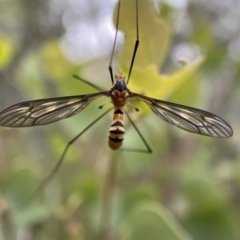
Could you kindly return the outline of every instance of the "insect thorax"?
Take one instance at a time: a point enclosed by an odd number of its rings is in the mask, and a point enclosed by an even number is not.
[[[119,107],[123,107],[126,103],[128,99],[129,95],[129,92],[126,90],[123,91],[113,90],[110,94],[111,99],[114,106]]]
[[[117,74],[116,77],[115,75],[116,81],[113,87],[110,92],[110,95],[113,105],[117,107],[123,107],[126,103],[129,96],[130,91],[129,90],[125,81],[125,77],[121,74]]]

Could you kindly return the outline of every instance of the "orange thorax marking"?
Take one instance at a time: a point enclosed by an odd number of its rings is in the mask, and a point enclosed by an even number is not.
[[[121,92],[117,90],[113,90],[110,96],[112,101],[113,105],[117,107],[122,107],[126,104],[127,100],[128,100],[129,94],[126,90],[122,91]]]

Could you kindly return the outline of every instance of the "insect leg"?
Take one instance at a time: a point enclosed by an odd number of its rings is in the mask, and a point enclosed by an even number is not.
[[[42,189],[48,185],[46,184],[49,184],[57,172],[59,170],[64,159],[70,146],[84,133],[90,128],[111,110],[113,109],[111,108],[106,111],[96,119],[92,122],[83,130],[70,141],[68,143],[64,149],[59,159],[51,171],[44,179],[39,185],[28,197],[24,199],[22,203],[26,203],[38,194],[41,190]]]
[[[116,26],[116,30],[114,42],[112,51],[110,60],[108,69],[109,69],[111,79],[112,83],[112,85],[114,85],[114,81],[112,67],[113,56],[114,54],[117,37],[118,31],[119,20],[120,8],[121,0],[119,0],[118,5],[117,13]]]
[[[152,153],[152,150],[147,142],[137,127],[133,121],[130,116],[127,112],[125,112],[127,117],[134,128],[143,142],[146,148],[146,150],[138,149],[125,149],[125,148],[122,150],[127,151],[132,151],[146,153]]]
[[[132,69],[134,62],[138,47],[139,43],[139,31],[138,16],[138,0],[135,0],[136,4],[135,7],[136,5],[136,40],[135,44],[132,58],[129,72],[127,80],[127,85],[129,82],[130,77],[132,70]]]
[[[90,86],[99,91],[105,91],[103,89],[92,83],[86,80],[81,77],[74,74],[73,77],[85,83]]]

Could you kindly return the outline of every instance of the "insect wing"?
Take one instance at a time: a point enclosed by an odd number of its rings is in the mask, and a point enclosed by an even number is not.
[[[107,92],[99,92],[97,93],[84,95],[65,97],[53,98],[36,100],[19,103],[12,106],[4,110],[0,114],[0,125],[8,127],[26,127],[39,125],[43,125],[55,122],[72,116],[83,110],[90,102],[101,96],[107,96]]]
[[[147,97],[136,93],[132,93],[132,98],[137,98],[141,100],[147,104],[156,115],[165,121],[182,129],[190,132],[208,136],[215,137],[223,138],[232,137],[233,133],[231,126],[221,118],[209,112],[190,107],[168,102],[163,101]]]

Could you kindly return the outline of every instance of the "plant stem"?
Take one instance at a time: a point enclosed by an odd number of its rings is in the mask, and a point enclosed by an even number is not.
[[[112,204],[114,197],[115,182],[116,178],[117,168],[117,160],[116,162],[117,156],[117,152],[113,151],[112,150],[108,160],[107,169],[104,181],[103,187],[102,200],[100,212],[100,222],[99,235],[98,239],[101,240],[110,240],[112,239],[111,234],[111,220],[111,214]]]

